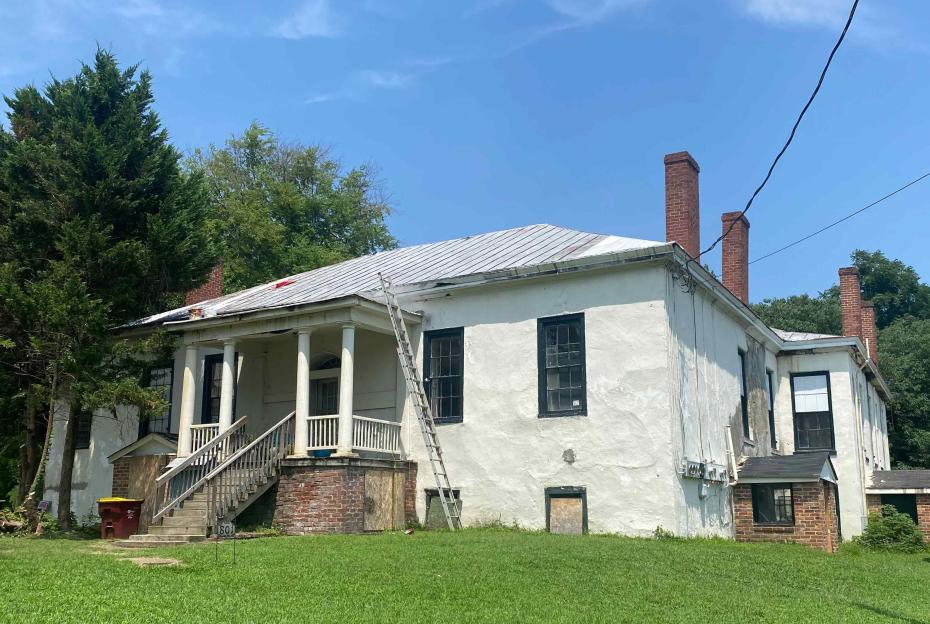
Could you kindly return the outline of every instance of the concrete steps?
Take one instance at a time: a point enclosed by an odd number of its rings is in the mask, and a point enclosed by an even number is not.
[[[177,546],[206,541],[206,534],[199,534],[157,535],[152,533],[135,535],[127,539],[114,541],[113,544],[118,547],[132,549]]]

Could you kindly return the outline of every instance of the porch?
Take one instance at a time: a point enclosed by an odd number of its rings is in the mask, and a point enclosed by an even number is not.
[[[405,460],[402,417],[406,400],[405,384],[397,359],[395,338],[385,308],[364,298],[355,299],[308,313],[233,322],[224,318],[182,322],[184,345],[174,368],[181,372],[177,456],[156,480],[154,512],[149,534],[133,537],[141,545],[201,539],[225,519],[233,519],[259,500],[271,496],[274,521],[288,532],[372,530],[402,526],[417,465]],[[349,514],[337,523],[319,520]],[[408,322],[419,322],[417,315],[409,315]]]
[[[243,434],[254,440],[290,412],[294,411],[293,442],[288,457],[362,457],[403,459],[402,414],[406,399],[403,380],[397,362],[395,339],[383,306],[358,298],[350,305],[304,316],[230,324],[200,320],[197,330],[184,332],[183,361],[179,352],[175,369],[181,373],[177,458],[188,457],[244,419]],[[419,323],[419,317],[410,313],[406,322]]]

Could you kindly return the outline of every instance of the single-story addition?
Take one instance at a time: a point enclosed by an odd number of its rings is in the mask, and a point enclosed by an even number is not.
[[[681,536],[757,537],[766,533],[739,524],[748,502],[757,518],[809,499],[822,485],[824,501],[834,496],[844,539],[860,534],[867,511],[865,491],[873,471],[889,468],[885,403],[890,395],[876,365],[874,310],[862,299],[856,269],[840,269],[844,336],[785,333],[766,326],[748,307],[748,220],[738,213],[723,214],[722,281],[693,260],[700,250],[698,165],[686,151],[665,157],[665,241],[644,240],[536,225],[376,253],[220,297],[221,271],[183,307],[143,319],[124,330],[127,337],[162,329],[177,335],[180,345],[171,362],[153,362],[150,380],[171,402],[170,410],[140,424],[130,409],[118,419],[94,418],[80,428],[85,434],[74,472],[74,512],[85,515],[99,496],[134,492],[152,502],[150,533],[135,541],[201,539],[224,517],[263,519],[290,533],[380,530],[437,518],[437,491],[397,359],[397,346],[379,285],[379,272],[394,282],[434,414],[452,487],[465,524],[493,521],[561,532],[611,532],[649,536],[658,526]],[[744,497],[759,458],[772,456],[793,463],[816,460],[833,471],[813,482],[810,471],[780,474],[779,488],[759,487],[755,497]],[[786,526],[802,516],[780,514],[776,520]],[[53,461],[46,483],[57,484],[57,464]],[[161,461],[166,466],[156,480],[151,473]],[[788,531],[768,532],[773,539],[784,539]],[[819,520],[830,531],[829,512]],[[832,550],[836,540],[815,544]]]
[[[930,540],[930,470],[879,470],[872,473],[871,481],[866,490],[867,505],[870,512],[876,512],[884,505],[892,505],[900,512],[909,514],[929,542]]]

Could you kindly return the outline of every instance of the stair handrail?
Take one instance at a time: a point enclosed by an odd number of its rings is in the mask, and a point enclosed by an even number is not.
[[[211,462],[222,463],[225,459],[224,455],[238,451],[241,443],[246,442],[243,429],[247,418],[244,416],[232,424],[230,428],[216,436],[175,466],[156,478],[156,493],[155,497],[156,511],[152,519],[152,523],[158,522],[171,511],[176,508],[202,485],[205,477],[202,473],[212,470]],[[174,481],[178,482],[172,487]]]
[[[292,451],[294,440],[294,430],[287,431],[287,427],[295,421],[296,411],[293,411],[248,444],[241,448],[225,460],[202,479],[201,484],[211,489],[207,519],[208,525],[215,527],[216,521],[227,513],[226,505],[230,492],[225,491],[227,484],[222,483],[216,484],[230,468],[239,463],[243,463],[242,458],[257,451],[260,455],[259,465],[249,465],[244,468],[251,472],[250,478],[276,464]],[[283,435],[274,454],[268,453],[262,446],[268,438],[283,431]],[[218,513],[221,497],[223,509]],[[241,489],[243,485],[241,482],[234,485]]]

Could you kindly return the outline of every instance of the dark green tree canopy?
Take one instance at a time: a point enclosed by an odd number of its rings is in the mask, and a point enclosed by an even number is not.
[[[0,261],[15,261],[31,278],[47,270],[50,262],[63,261],[80,273],[89,290],[109,305],[111,321],[125,321],[166,307],[206,274],[216,258],[204,230],[208,204],[200,178],[180,170],[180,154],[171,146],[154,110],[150,75],[134,66],[121,70],[111,53],[98,49],[93,67],[84,65],[75,77],[53,81],[41,92],[34,86],[23,87],[7,98],[11,133],[4,133],[0,142],[0,240],[3,244]]]
[[[268,129],[254,122],[241,136],[230,139],[223,147],[211,147],[203,153],[199,151],[189,160],[189,170],[205,177],[212,203],[208,229],[224,259],[224,289],[229,292],[365,254],[396,246],[396,240],[390,234],[384,219],[391,211],[369,166],[363,166],[344,171],[323,147],[281,143]]]

